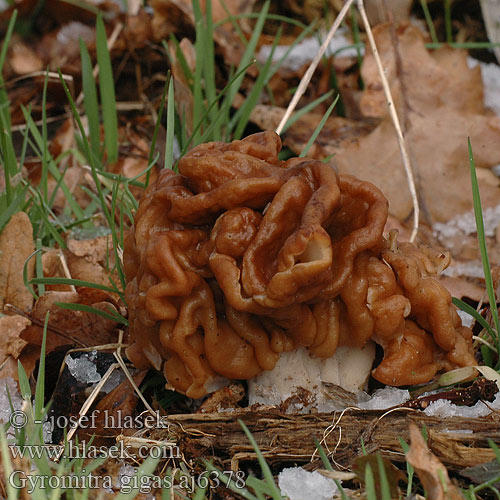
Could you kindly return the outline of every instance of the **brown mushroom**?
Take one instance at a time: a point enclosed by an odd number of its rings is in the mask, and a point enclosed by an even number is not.
[[[327,164],[306,158],[294,158],[282,163],[277,157],[282,144],[275,132],[263,132],[232,143],[200,144],[179,161],[179,174],[164,169],[146,192],[137,211],[134,227],[126,237],[124,259],[127,281],[126,296],[129,306],[131,344],[126,353],[135,364],[162,369],[170,385],[191,397],[201,397],[209,391],[211,382],[220,376],[246,380],[274,367],[281,353],[304,345],[317,357],[330,358],[339,346],[363,347],[371,338],[383,346],[386,357],[373,373],[374,377],[390,385],[404,385],[428,381],[441,369],[474,364],[470,330],[462,327],[448,292],[433,278],[445,259],[429,250],[385,239],[382,234],[388,212],[387,201],[377,187],[348,175],[339,176]]]

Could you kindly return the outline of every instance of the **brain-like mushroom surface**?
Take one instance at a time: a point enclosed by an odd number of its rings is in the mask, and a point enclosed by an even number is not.
[[[406,385],[429,381],[439,370],[474,364],[470,330],[463,327],[447,290],[433,277],[447,264],[445,255],[407,243],[399,245],[393,236],[387,239],[382,236],[388,213],[388,202],[376,186],[347,175],[337,175],[329,165],[307,158],[277,159],[282,144],[275,132],[263,132],[229,144],[215,142],[197,146],[179,161],[179,173],[164,169],[143,196],[132,229],[125,238],[124,264],[128,283],[126,291],[130,320],[130,345],[126,355],[138,366],[162,369],[170,385],[193,398],[204,396],[217,376],[246,380],[274,367],[281,353],[305,345],[315,357],[330,358],[341,345],[361,347],[371,338],[384,348],[384,358],[373,372],[375,378],[388,385]]]

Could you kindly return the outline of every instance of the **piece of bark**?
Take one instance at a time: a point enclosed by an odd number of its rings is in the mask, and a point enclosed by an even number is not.
[[[362,442],[367,453],[380,452],[382,456],[394,461],[405,462],[399,438],[409,442],[409,424],[413,421],[420,429],[425,425],[428,431],[428,447],[450,469],[458,469],[491,461],[495,454],[488,444],[488,438],[496,442],[500,440],[500,420],[495,412],[484,418],[432,417],[416,410],[370,411],[350,408],[345,411],[332,414],[286,415],[274,411],[236,410],[232,412],[199,414],[172,415],[168,417],[168,439],[176,439],[182,453],[188,458],[219,456],[227,466],[244,460],[255,461],[256,455],[238,422],[239,418],[246,424],[259,446],[268,463],[309,463],[313,456],[318,456],[313,438],[318,439],[326,451],[335,450],[332,458],[341,465],[348,467],[362,454]],[[150,434],[151,439],[166,439],[165,430],[155,429]]]

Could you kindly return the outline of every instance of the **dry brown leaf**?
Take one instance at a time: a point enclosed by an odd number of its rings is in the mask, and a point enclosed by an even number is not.
[[[78,257],[68,251],[64,252],[70,274],[72,278],[106,286],[111,287],[110,279],[110,275],[101,264],[95,263],[85,257]],[[115,283],[119,283],[118,275],[111,276]],[[116,302],[118,299],[118,295],[114,293],[113,297]],[[110,262],[112,263],[112,258],[110,258]]]
[[[389,20],[386,16],[390,16],[396,24],[401,21],[408,20],[412,6],[414,0],[365,0],[364,2],[366,11],[371,25],[373,26],[380,23],[386,22]]]
[[[468,161],[467,136],[471,138],[478,172],[482,168],[490,168],[500,163],[500,119],[486,114],[483,102],[483,90],[479,68],[468,69],[465,51],[445,49],[431,53],[427,51],[420,30],[411,26],[403,26],[397,31],[398,49],[402,66],[401,77],[397,72],[390,29],[386,24],[375,29],[376,42],[393,91],[399,112],[407,126],[407,137],[422,208],[428,222],[443,221],[471,209],[470,178]],[[410,196],[393,127],[387,115],[387,107],[372,54],[367,54],[363,66],[363,77],[367,88],[360,104],[365,114],[383,118],[382,123],[371,133],[342,149],[323,148],[323,153],[336,153],[335,161],[340,172],[353,174],[378,185],[389,199],[391,213],[403,220],[409,216],[412,209]],[[484,206],[496,204],[500,196],[499,183],[480,181]]]
[[[454,297],[462,299],[466,297],[478,302],[484,298],[485,292],[484,284],[477,283],[480,281],[465,277],[459,277],[439,276],[438,279],[442,284],[451,294]]]
[[[136,409],[139,399],[129,380],[125,379],[114,389],[101,399],[95,408],[97,415],[94,425],[89,429],[81,429],[79,432],[79,438],[88,440],[94,436],[95,444],[100,444],[103,439],[114,438],[117,434],[122,434],[126,435],[135,433],[137,429],[125,428],[118,426],[114,427],[109,424],[111,422],[125,422],[132,420],[134,411]],[[148,371],[144,370],[132,376],[136,386],[140,386]]]
[[[429,449],[420,431],[415,424],[410,423],[410,434],[411,444],[410,449],[406,454],[406,458],[409,464],[413,466],[429,498],[433,500],[464,500],[458,488],[450,481],[446,468],[442,463]]]
[[[16,359],[18,358],[22,350],[28,343],[20,338],[21,332],[30,324],[30,320],[18,315],[13,316],[6,316],[0,317],[0,364],[5,360],[8,355],[12,355]]]
[[[374,30],[376,40],[400,116],[407,129],[406,135],[415,174],[423,216],[428,224],[446,220],[472,209],[467,137],[471,138],[484,208],[497,205],[500,198],[499,181],[488,169],[500,163],[500,118],[488,114],[483,102],[483,87],[479,68],[468,69],[466,52],[448,48],[430,52],[426,49],[422,33],[415,27],[406,25],[399,28],[396,33],[403,77],[399,79],[394,56],[394,48],[389,26],[381,25]],[[330,117],[307,155],[319,159],[334,156],[332,161],[341,173],[353,174],[380,187],[389,200],[391,213],[403,222],[412,213],[412,204],[394,128],[387,114],[387,106],[373,56],[369,52],[364,59],[362,72],[366,87],[360,102],[360,109],[367,118],[360,120]],[[309,113],[299,120],[283,134],[284,144],[297,153],[301,152],[322,117],[317,113]],[[255,107],[250,119],[264,129],[275,129],[284,112],[282,108],[259,105]]]
[[[118,323],[89,312],[64,309],[56,305],[56,303],[85,303],[78,292],[64,291],[46,291],[36,302],[32,313],[32,317],[43,324],[48,311],[50,311],[49,328],[47,332],[47,352],[51,351],[60,345],[65,345],[77,342],[84,346],[96,346],[115,342],[117,337],[115,330]],[[21,337],[31,344],[41,345],[43,330],[41,326],[32,324],[23,331]],[[112,314],[118,314],[117,308],[110,302],[100,301],[88,305]]]
[[[43,63],[39,57],[33,49],[23,42],[17,39],[15,43],[11,44],[12,47],[10,57],[10,64],[14,72],[19,75],[23,75],[32,73],[43,70]]]
[[[354,120],[336,116],[328,118],[316,140],[309,150],[308,156],[321,159],[358,144],[359,140],[375,129],[378,121],[371,119]],[[284,144],[297,153],[301,152],[309,140],[312,132],[319,124],[323,116],[315,112],[311,112],[302,116],[282,135]],[[285,114],[285,109],[280,107],[260,104],[255,106],[250,115],[250,120],[264,130],[276,128]],[[243,105],[244,100],[240,97],[236,102],[237,106]]]
[[[10,377],[17,381],[18,379],[18,363],[12,356],[8,356],[0,366],[0,388],[1,386],[1,380]]]
[[[23,269],[26,259],[34,252],[33,231],[31,223],[27,214],[23,212],[19,212],[14,214],[0,235],[0,312],[3,312],[5,304],[10,304],[24,311],[30,311],[33,304],[33,297],[24,284],[23,275]],[[27,271],[28,279],[33,278],[34,268],[34,261],[32,258],[27,265]]]
[[[64,269],[62,263],[61,258],[61,254],[60,250],[56,249],[50,249],[42,254],[42,261],[43,275],[46,277],[65,277]],[[72,287],[69,285],[61,285],[45,285],[45,289],[48,291],[71,291]]]
[[[192,31],[194,27],[194,14],[191,6],[191,2],[184,0],[152,0],[151,5],[154,11],[154,16],[152,22],[152,27],[156,40],[168,39],[171,33],[182,32],[184,33]],[[238,36],[231,30],[225,28],[229,25],[228,24],[216,27],[213,32],[216,50],[222,54],[227,65],[230,66],[238,67],[245,49]],[[254,77],[258,71],[255,66],[250,66],[246,72]]]
[[[219,22],[227,19],[229,15],[235,15],[250,12],[255,0],[212,0],[212,17],[214,22]],[[204,13],[206,10],[206,0],[201,0],[200,5]],[[191,0],[186,0],[190,6],[192,4]]]
[[[89,262],[95,264],[104,264],[108,258],[112,258],[113,248],[113,244],[111,235],[107,235],[91,239],[82,240],[70,239],[67,240],[67,248],[77,257],[82,257]]]
[[[20,356],[21,352],[28,343],[19,337],[21,333],[30,322],[28,319],[18,315],[6,316],[0,317],[0,379],[11,377],[15,380],[18,380],[17,370],[17,360]]]
[[[174,79],[176,106],[178,106],[180,115],[185,117],[186,132],[188,136],[192,133],[193,127],[193,118],[194,98],[182,66],[178,59],[176,45],[171,42],[169,43],[170,57],[172,62],[171,67],[172,75]],[[184,38],[180,42],[179,47],[184,57],[189,68],[193,73],[196,63],[195,50],[191,40]]]
[[[80,48],[78,42],[80,38],[88,45],[95,45],[95,28],[84,23],[80,14],[59,28],[45,34],[37,46],[38,52],[44,63],[49,65],[50,69],[56,71],[59,66],[65,72],[71,70],[79,73]],[[68,4],[68,8],[73,7]],[[66,10],[66,6],[64,8],[60,10]]]

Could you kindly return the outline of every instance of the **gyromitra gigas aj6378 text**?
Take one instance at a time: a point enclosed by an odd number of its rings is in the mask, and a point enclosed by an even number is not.
[[[372,372],[374,378],[388,385],[409,385],[427,382],[439,371],[474,364],[470,329],[463,327],[447,290],[433,277],[447,265],[447,255],[382,236],[388,213],[388,202],[376,186],[347,175],[338,175],[325,163],[307,158],[277,159],[282,143],[274,132],[262,132],[231,143],[205,143],[193,149],[179,161],[179,173],[165,169],[145,193],[136,214],[134,228],[127,234],[124,254],[130,322],[130,344],[126,354],[135,365],[162,370],[169,384],[194,399],[206,394],[213,379],[220,375],[232,379],[249,379],[274,367],[281,353],[305,346],[317,358],[330,358],[339,346],[363,346],[370,338],[383,347],[384,358]]]

